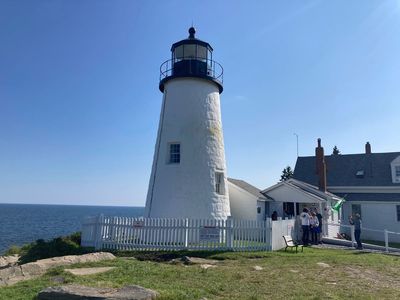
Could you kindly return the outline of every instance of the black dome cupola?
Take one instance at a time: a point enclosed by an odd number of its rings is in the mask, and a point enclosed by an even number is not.
[[[210,44],[195,38],[196,31],[194,27],[189,27],[189,37],[185,39],[173,44],[171,48],[172,58],[163,63],[160,68],[160,79],[159,88],[161,92],[163,92],[165,83],[173,78],[188,77],[202,78],[213,82],[218,86],[220,94],[223,89],[222,82],[223,84],[223,69],[221,65],[212,59],[212,53],[213,49]]]

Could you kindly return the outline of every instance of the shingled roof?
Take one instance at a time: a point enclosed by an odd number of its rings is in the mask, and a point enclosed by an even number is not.
[[[261,190],[250,184],[242,180],[230,178],[228,178],[228,181],[244,190],[253,195],[261,199],[267,199],[267,197],[261,193]]]
[[[325,201],[329,199],[329,198],[335,201],[339,201],[341,197],[339,197],[335,194],[325,191],[327,192],[320,191],[317,186],[312,185],[292,178],[288,179],[288,180],[280,182],[262,191],[263,194],[268,197],[272,198],[268,193],[283,186],[287,186],[293,188],[298,191],[304,194],[318,199],[322,201]]]
[[[393,152],[389,153],[354,154],[344,155],[333,155],[325,156],[325,160],[327,169],[327,187],[336,186],[400,186],[400,183],[393,183],[392,180],[390,163],[396,158],[400,156],[400,152]],[[314,155],[307,157],[298,157],[295,168],[293,178],[318,186],[318,178],[316,172],[316,160]],[[359,171],[363,171],[363,175],[357,176],[356,175]]]
[[[399,202],[400,200],[400,193],[334,193],[338,196],[343,198],[347,201],[372,201],[377,202],[375,201],[386,202]]]

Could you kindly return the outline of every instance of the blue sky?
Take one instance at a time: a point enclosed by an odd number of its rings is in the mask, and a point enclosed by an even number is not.
[[[169,57],[171,44],[188,36],[187,30],[193,22],[197,30],[197,37],[209,42],[214,47],[214,58],[224,66],[224,91],[221,98],[228,176],[243,179],[260,188],[265,188],[277,182],[285,165],[295,166],[296,155],[296,132],[299,137],[299,151],[302,156],[313,155],[317,137],[321,137],[327,154],[336,144],[343,154],[363,152],[365,142],[370,141],[374,153],[400,151],[399,125],[400,101],[400,0],[321,1],[155,1],[49,0],[30,1],[0,0],[0,203],[39,203],[143,206],[145,202],[151,167],[162,96],[158,89],[159,65]]]

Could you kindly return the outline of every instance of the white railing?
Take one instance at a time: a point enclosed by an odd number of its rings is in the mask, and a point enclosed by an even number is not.
[[[283,247],[283,235],[292,234],[294,224],[294,220],[285,220],[273,221],[269,219],[265,221],[241,220],[230,219],[226,220],[217,220],[150,218],[108,217],[101,215],[97,217],[89,217],[84,220],[82,226],[82,246],[93,247],[98,249],[133,250],[219,250],[248,251],[277,250]]]
[[[400,244],[400,232],[396,232],[390,231],[386,229],[382,230],[368,228],[361,226],[361,241],[365,240],[365,239],[374,241],[379,241],[384,242],[385,246],[385,251],[388,252],[391,250],[395,250],[399,247],[390,247],[390,243],[395,243]],[[355,237],[354,232],[354,225],[348,225],[337,223],[328,223],[328,233],[326,236],[330,238],[336,238],[338,232],[343,233],[350,235],[351,239],[352,245],[356,245]]]

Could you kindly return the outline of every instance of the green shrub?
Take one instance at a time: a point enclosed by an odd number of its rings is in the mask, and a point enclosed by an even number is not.
[[[17,254],[21,254],[22,248],[15,245],[11,245],[13,246],[10,246],[8,250],[3,254],[6,256],[8,256]]]
[[[49,241],[47,241],[40,239],[33,243],[26,245],[21,248],[19,264],[22,264],[35,261],[41,259],[69,255],[76,255],[83,254],[91,252],[89,248],[85,248],[80,246],[80,233],[75,233],[66,237],[59,237]]]
[[[81,244],[81,232],[76,232],[72,234],[70,234],[72,235],[65,237],[69,239],[76,244],[79,245]]]

